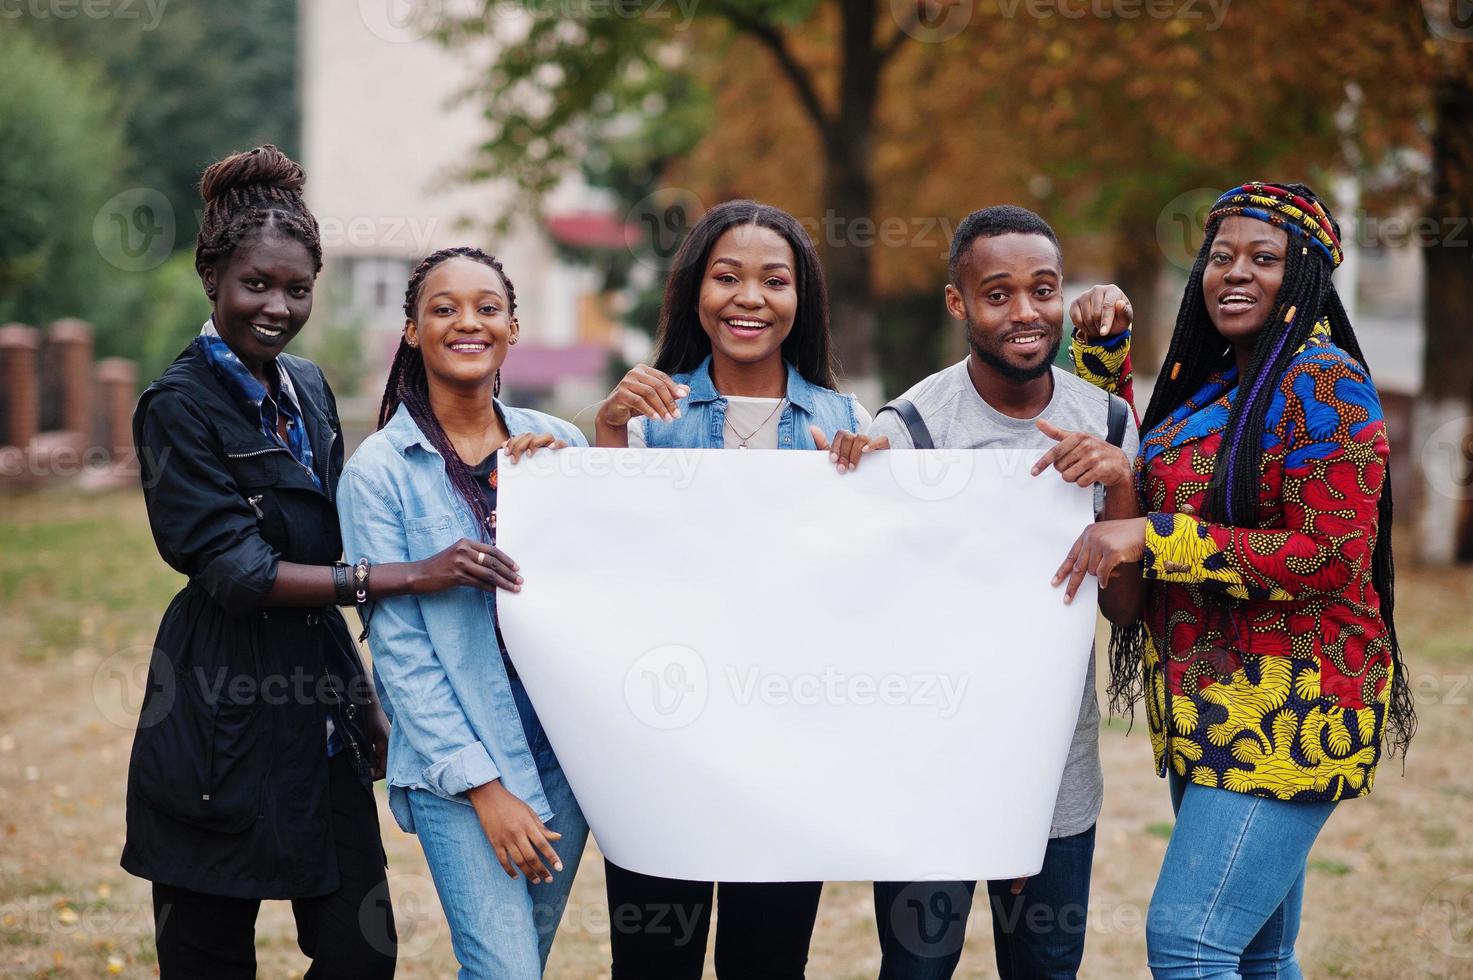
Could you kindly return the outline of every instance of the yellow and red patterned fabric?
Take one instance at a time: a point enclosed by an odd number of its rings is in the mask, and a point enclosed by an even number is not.
[[[1229,527],[1199,517],[1232,403],[1238,395],[1235,366],[1211,376],[1200,391],[1143,436],[1136,464],[1138,486],[1148,510],[1144,573],[1150,584],[1143,619],[1146,631],[1144,674],[1148,717],[1158,771],[1170,768],[1199,784],[1281,799],[1330,801],[1369,793],[1379,757],[1392,671],[1391,646],[1372,581],[1372,557],[1378,532],[1378,506],[1389,449],[1379,398],[1364,367],[1330,341],[1328,324],[1321,323],[1291,361],[1273,400],[1265,428],[1258,519],[1255,527]],[[1130,381],[1128,333],[1103,349],[1076,336],[1073,356],[1109,378],[1117,390]]]

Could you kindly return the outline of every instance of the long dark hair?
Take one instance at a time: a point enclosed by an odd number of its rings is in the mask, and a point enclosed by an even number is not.
[[[810,383],[837,390],[836,363],[830,333],[827,291],[822,265],[810,237],[796,219],[781,209],[751,200],[733,200],[712,207],[694,225],[679,248],[666,283],[657,336],[654,366],[669,375],[694,370],[711,352],[710,340],[699,322],[698,301],[712,247],[722,234],[733,227],[755,225],[773,230],[786,240],[796,257],[794,275],[798,301],[793,328],[782,344],[781,355]]]
[[[469,466],[458,454],[433,411],[429,401],[427,379],[422,352],[402,336],[388,377],[378,418],[378,428],[382,429],[402,405],[406,407],[414,421],[444,459],[447,475],[474,515],[483,538],[489,536],[492,515],[481,489]],[[514,286],[497,259],[479,248],[459,246],[439,250],[423,259],[411,275],[405,292],[404,311],[407,319],[416,320],[419,295],[425,279],[431,270],[444,261],[457,257],[472,259],[494,269],[505,285],[508,302],[508,316],[514,316],[516,305]],[[498,394],[500,385],[499,370],[494,385]]]
[[[1289,247],[1282,284],[1256,341],[1253,356],[1239,384],[1239,396],[1232,406],[1204,499],[1203,515],[1235,526],[1257,526],[1263,440],[1268,412],[1290,362],[1321,319],[1329,322],[1332,342],[1356,360],[1370,377],[1369,367],[1331,278],[1332,265],[1318,247]],[[1222,217],[1210,221],[1185,290],[1164,364],[1141,425],[1142,438],[1204,386],[1209,376],[1233,363],[1230,347],[1210,320],[1203,290],[1204,273]],[[1389,461],[1379,501],[1378,532],[1372,559],[1372,578],[1391,649],[1393,673],[1387,716],[1387,743],[1391,752],[1404,754],[1416,730],[1416,714],[1394,621],[1393,498]],[[1112,635],[1110,696],[1113,707],[1130,706],[1140,694],[1139,626],[1116,629]],[[1341,232],[1337,222],[1310,188],[1299,183],[1277,185],[1325,209],[1338,239]]]

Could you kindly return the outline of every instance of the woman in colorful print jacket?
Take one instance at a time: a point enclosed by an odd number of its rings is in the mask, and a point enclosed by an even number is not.
[[[1167,358],[1145,414],[1136,469],[1142,517],[1096,524],[1086,530],[1058,573],[1074,589],[1085,573],[1099,574],[1101,586],[1130,589],[1140,598],[1140,624],[1117,630],[1112,643],[1112,702],[1126,707],[1144,690],[1157,771],[1168,775],[1178,819],[1153,899],[1146,939],[1154,976],[1300,975],[1294,953],[1308,851],[1336,802],[1369,793],[1383,743],[1404,750],[1416,724],[1392,617],[1391,495],[1385,422],[1369,370],[1330,277],[1342,259],[1338,226],[1307,186],[1254,184],[1224,193],[1208,216],[1205,239],[1185,292]],[[1074,304],[1076,370],[1132,402],[1128,305],[1113,287],[1098,287]]]

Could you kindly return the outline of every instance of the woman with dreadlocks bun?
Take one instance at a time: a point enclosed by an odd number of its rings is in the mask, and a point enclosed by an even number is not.
[[[499,402],[500,368],[519,335],[514,286],[497,259],[474,247],[437,250],[417,266],[406,287],[404,333],[388,379],[376,433],[364,441],[347,466],[339,496],[339,515],[348,552],[383,562],[409,562],[460,546],[463,571],[481,576],[480,588],[459,588],[431,596],[404,596],[375,603],[369,637],[379,691],[392,721],[388,777],[391,809],[402,829],[418,835],[447,916],[462,978],[533,977],[542,973],[587,837],[587,825],[501,638],[495,589],[520,590],[516,563],[496,547],[497,458],[586,443],[578,431],[564,420]]]
[[[283,351],[308,321],[322,256],[317,222],[303,202],[304,170],[276,147],[267,145],[220,160],[204,172],[196,268],[213,311],[202,331],[140,398],[133,424],[150,524],[162,558],[189,579],[162,617],[129,769],[123,868],[152,882],[158,962],[161,977],[255,977],[254,925],[262,899],[291,899],[300,948],[312,961],[309,979],[392,977],[396,943],[371,780],[381,778],[389,730],[338,606],[418,588],[444,587],[452,581],[445,559],[414,566],[359,566],[356,588],[342,554],[333,502],[344,455],[334,396],[318,366]]]
[[[1156,977],[1300,976],[1294,952],[1310,847],[1337,802],[1370,792],[1383,743],[1404,753],[1416,723],[1393,620],[1392,507],[1385,422],[1371,375],[1330,276],[1342,258],[1338,225],[1307,186],[1252,183],[1224,193],[1208,216],[1205,239],[1186,289],[1165,364],[1143,419],[1137,481],[1143,517],[1095,524],[1082,535],[1058,573],[1074,587],[1087,571],[1106,584],[1118,565],[1140,561],[1145,583],[1139,625],[1117,630],[1111,644],[1112,703],[1127,707],[1144,688],[1157,769],[1168,776],[1177,820],[1152,901],[1147,930],[1150,965]],[[1076,303],[1076,360],[1103,384],[1121,387],[1129,372],[1125,335],[1105,336],[1097,296]]]

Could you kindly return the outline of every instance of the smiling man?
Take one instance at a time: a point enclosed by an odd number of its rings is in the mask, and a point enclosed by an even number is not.
[[[1133,505],[1133,465],[1138,440],[1125,402],[1054,366],[1063,336],[1062,254],[1055,232],[1039,215],[1015,206],[996,206],[973,212],[958,226],[952,241],[945,299],[949,314],[966,328],[968,358],[920,382],[875,417],[866,435],[886,437],[897,448],[988,449],[1025,453],[1037,479],[1049,479],[1051,467],[1070,482],[1096,487],[1096,515],[1108,517]],[[1050,829],[1050,838],[1041,872],[1028,880],[988,882],[998,969],[1002,978],[1074,977],[1082,958],[1096,819],[1102,803],[1103,783],[1098,748],[1099,714],[1092,652],[1079,713]],[[958,963],[975,882],[875,882],[875,905],[882,949],[882,980],[950,977]],[[1105,317],[1129,326],[1129,303],[1115,286],[1096,286],[1075,306],[1083,319]],[[1124,587],[1100,591],[1106,615]],[[1140,578],[1139,567],[1122,571]]]

